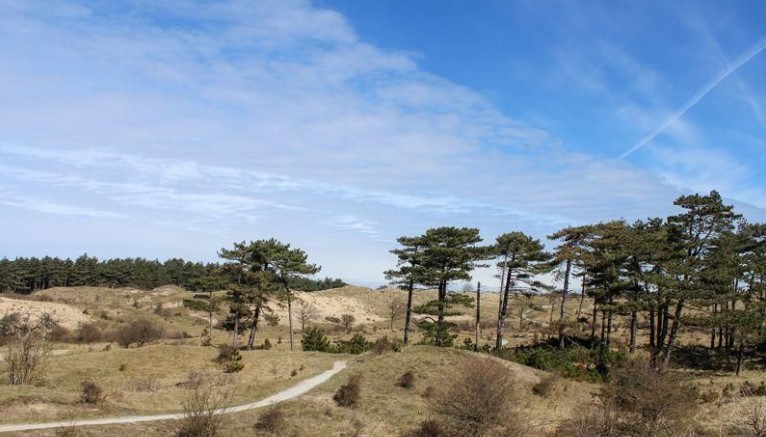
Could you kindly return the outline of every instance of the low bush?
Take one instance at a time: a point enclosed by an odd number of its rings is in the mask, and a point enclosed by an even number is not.
[[[232,386],[222,379],[203,376],[198,385],[188,387],[183,405],[184,416],[180,421],[180,426],[175,433],[177,437],[213,437],[219,435],[224,419],[223,415],[216,414],[216,410],[224,407],[230,403],[234,396],[234,392]]]
[[[99,404],[103,401],[104,397],[102,388],[96,383],[92,381],[82,381],[81,384],[81,397],[80,399],[82,403],[93,405]]]
[[[78,343],[94,343],[104,341],[107,337],[105,333],[103,324],[99,322],[85,322],[79,324],[74,334],[74,340]]]
[[[759,385],[757,386],[749,381],[745,381],[740,388],[740,396],[766,396],[766,382],[761,381]]]
[[[284,412],[278,407],[274,407],[267,410],[259,416],[258,420],[254,426],[256,430],[276,435],[282,434],[287,426],[287,420]]]
[[[138,319],[123,325],[116,331],[116,339],[118,344],[123,347],[127,348],[134,344],[140,347],[151,341],[161,339],[164,334],[164,329],[148,319]]]
[[[242,357],[238,349],[230,345],[221,345],[219,348],[219,355],[213,360],[217,363],[223,365],[225,373],[235,373],[240,371],[244,368],[244,364],[241,363]]]
[[[202,312],[207,312],[209,303],[193,299],[183,299],[182,303],[184,307],[189,308],[190,310]]]
[[[412,371],[407,371],[399,377],[398,385],[403,388],[408,389],[413,388],[415,384],[416,377]]]
[[[400,352],[404,343],[400,339],[391,340],[386,336],[385,336],[376,340],[373,347],[373,351],[377,354],[382,354],[386,352]]]
[[[501,363],[489,357],[473,357],[459,368],[453,384],[446,390],[434,398],[434,408],[443,418],[448,429],[458,435],[471,436],[486,436],[490,431],[499,432],[503,435],[514,435],[519,422],[515,417],[512,407],[515,386],[510,371]]]
[[[622,352],[601,352],[587,349],[575,343],[568,346],[562,350],[549,343],[540,343],[533,346],[505,349],[493,352],[496,356],[528,366],[547,371],[567,378],[595,382],[603,381],[608,375],[609,368],[614,365],[618,365],[626,361],[627,355]]]
[[[353,407],[358,403],[361,392],[361,375],[356,374],[351,376],[350,376],[346,383],[340,387],[333,397],[336,404],[342,407]]]
[[[401,437],[451,437],[451,434],[447,432],[442,422],[435,419],[427,419],[420,423],[419,427],[412,431],[404,433]]]
[[[373,343],[368,341],[363,335],[359,334],[355,334],[350,340],[344,341],[339,341],[335,346],[333,352],[340,353],[359,354],[363,353],[372,349],[374,345]]]
[[[541,378],[539,382],[538,382],[532,386],[532,391],[534,394],[544,398],[548,397],[555,392],[556,387],[558,378],[554,374],[550,374]]]

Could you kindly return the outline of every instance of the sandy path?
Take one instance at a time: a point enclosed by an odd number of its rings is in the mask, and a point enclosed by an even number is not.
[[[0,425],[0,433],[77,426],[84,426],[118,424],[165,420],[178,420],[184,417],[183,413],[134,416],[127,416],[81,420],[72,420],[55,422],[23,424]],[[346,361],[336,361],[331,369],[311,378],[304,380],[292,387],[256,402],[216,410],[214,414],[226,414],[240,412],[264,407],[295,398],[307,392],[325,382],[346,367]]]

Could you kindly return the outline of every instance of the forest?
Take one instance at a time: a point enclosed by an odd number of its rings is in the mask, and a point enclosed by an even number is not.
[[[173,258],[163,262],[141,258],[119,258],[103,260],[84,254],[74,260],[55,257],[0,259],[0,293],[28,294],[54,287],[66,287],[89,286],[114,288],[123,287],[131,287],[144,290],[150,290],[163,285],[175,285],[190,290],[198,290],[206,284],[224,277],[220,263],[189,262],[179,258]],[[290,278],[290,283],[293,288],[303,291],[314,291],[340,287],[347,284],[340,279],[330,278],[316,279],[296,276]]]

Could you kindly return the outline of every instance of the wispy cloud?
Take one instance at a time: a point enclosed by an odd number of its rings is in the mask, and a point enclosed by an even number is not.
[[[704,97],[729,76],[763,51],[766,47],[766,37],[763,37],[728,65],[721,71],[709,82],[698,91],[671,115],[666,119],[655,129],[619,156],[619,159],[624,159],[649,143],[665,131],[678,120],[682,117],[692,108],[700,102]]]

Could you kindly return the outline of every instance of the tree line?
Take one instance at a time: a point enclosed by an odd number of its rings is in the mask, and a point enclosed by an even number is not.
[[[668,367],[682,327],[709,330],[711,348],[737,356],[737,372],[741,371],[746,358],[763,340],[766,311],[766,290],[764,279],[766,271],[766,225],[749,223],[729,205],[725,205],[717,191],[706,195],[683,195],[674,202],[680,212],[665,218],[650,218],[630,223],[620,220],[565,228],[547,237],[558,245],[549,253],[540,241],[516,230],[498,236],[493,244],[483,245],[478,229],[449,227],[429,229],[423,235],[399,237],[399,248],[392,250],[398,259],[397,267],[385,272],[387,278],[408,292],[405,319],[404,340],[407,344],[413,320],[434,345],[452,345],[451,323],[446,320],[455,305],[480,301],[480,285],[475,299],[448,289],[449,282],[470,279],[471,270],[492,265],[499,270],[500,288],[495,349],[503,349],[511,296],[546,291],[560,295],[558,320],[552,323],[558,332],[558,344],[562,349],[567,343],[572,323],[566,317],[573,280],[579,280],[582,292],[577,311],[579,321],[585,297],[592,299],[594,309],[590,315],[590,346],[606,351],[610,348],[616,317],[627,317],[629,321],[629,352],[637,349],[640,321],[648,321],[644,329],[652,364],[661,370]],[[437,289],[437,299],[413,308],[412,295],[417,285]],[[535,280],[538,275],[553,271],[560,279],[561,287],[553,289]]]
[[[100,260],[95,257],[84,254],[75,259],[54,257],[30,258],[0,259],[0,293],[10,293],[27,294],[54,287],[94,286],[111,288],[128,287],[149,290],[165,285],[175,285],[190,290],[198,290],[205,287],[212,280],[225,278],[226,274],[222,265],[218,263],[191,262],[178,258],[169,259],[164,262],[142,258],[120,258]],[[318,279],[291,275],[288,279],[292,288],[303,291],[313,291],[344,286],[346,283],[340,279],[328,278]]]

